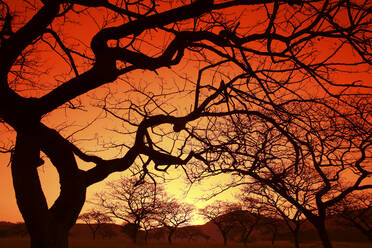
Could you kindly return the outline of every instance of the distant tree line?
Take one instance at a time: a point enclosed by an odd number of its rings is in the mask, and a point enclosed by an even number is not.
[[[194,207],[188,204],[181,204],[174,198],[168,196],[162,187],[153,182],[136,178],[126,178],[122,177],[121,179],[107,183],[107,190],[97,193],[95,197],[91,202],[97,207],[83,214],[79,217],[87,223],[86,218],[95,223],[91,230],[93,238],[96,232],[102,224],[101,220],[105,218],[106,222],[114,220],[123,222],[122,231],[136,244],[137,238],[140,231],[144,232],[144,239],[146,243],[151,232],[156,228],[163,228],[167,233],[167,239],[170,245],[178,228],[189,224],[192,218],[192,214]],[[184,232],[182,236],[194,236],[197,234],[191,232]]]
[[[165,192],[162,186],[149,181],[141,181],[136,178],[123,178],[107,183],[108,188],[104,191],[96,194],[95,199],[90,201],[96,207],[79,216],[81,220],[88,224],[94,239],[99,229],[102,233],[106,224],[106,229],[113,220],[122,221],[121,231],[136,244],[139,234],[146,244],[149,238],[155,239],[166,238],[171,245],[174,237],[190,241],[201,240],[210,240],[210,236],[198,227],[190,225],[195,208],[188,204],[183,204],[174,198],[170,198]],[[274,244],[280,233],[283,234],[285,229],[292,239],[295,248],[300,248],[300,240],[301,228],[308,220],[304,214],[297,208],[278,194],[258,184],[244,184],[236,198],[236,202],[217,201],[199,210],[198,214],[216,226],[222,237],[224,245],[227,245],[229,240],[243,243],[246,248],[254,238],[269,239]],[[352,225],[371,241],[372,194],[367,192],[359,195],[353,194],[330,210],[325,218],[336,216],[337,223],[346,227]],[[302,184],[301,190],[297,190],[297,200],[306,206],[312,204],[314,197],[312,191],[306,191]]]
[[[80,215],[79,219],[88,227],[93,239],[99,238],[108,239],[119,236],[118,230],[136,243],[139,237],[147,243],[149,239],[155,240],[166,239],[171,245],[174,238],[193,242],[208,241],[211,237],[199,227],[190,225],[195,208],[188,204],[182,204],[175,199],[168,197],[162,186],[149,181],[140,182],[135,178],[122,178],[118,180],[109,182],[105,191],[96,194],[96,198],[90,202],[96,206]],[[216,226],[223,240],[225,246],[230,241],[243,243],[246,248],[253,239],[270,239],[273,245],[280,235],[286,232],[290,234],[295,248],[301,248],[301,228],[308,220],[298,209],[284,200],[281,196],[258,185],[248,184],[241,188],[240,193],[236,197],[236,202],[216,201],[198,211],[199,215]],[[368,239],[372,244],[372,193],[366,192],[360,194],[353,194],[328,211],[326,218],[333,219],[334,223],[346,229],[352,226]],[[21,236],[27,236],[27,231],[24,223],[11,224],[3,222],[0,226],[0,237]],[[309,192],[301,193],[303,204],[310,204],[314,197]],[[123,222],[119,226],[114,224],[114,220]]]

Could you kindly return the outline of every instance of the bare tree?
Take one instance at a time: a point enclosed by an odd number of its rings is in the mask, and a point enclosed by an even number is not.
[[[96,199],[91,202],[97,205],[106,214],[115,219],[120,220],[125,222],[122,228],[124,233],[128,235],[135,244],[137,241],[137,237],[138,231],[142,228],[147,229],[149,220],[153,214],[157,211],[158,206],[159,196],[162,192],[162,188],[160,186],[156,187],[154,183],[145,180],[141,182],[135,177],[129,178],[121,177],[120,179],[113,181],[107,183],[108,190],[96,194]]]
[[[51,0],[29,1],[0,0],[0,125],[10,128],[17,135],[12,141],[15,145],[4,146],[6,151],[12,151],[11,168],[17,203],[31,237],[31,248],[68,247],[68,230],[75,224],[85,200],[86,188],[104,179],[112,173],[127,170],[137,159],[142,161],[143,177],[153,169],[163,171],[174,165],[193,167],[191,174],[199,174],[197,163],[203,162],[208,172],[228,173],[229,169],[218,170],[213,163],[223,164],[218,150],[228,146],[221,137],[212,135],[215,128],[239,114],[258,119],[277,134],[268,136],[258,147],[266,147],[265,142],[275,145],[278,137],[291,150],[284,164],[291,168],[299,168],[302,161],[312,165],[323,180],[318,196],[319,214],[310,219],[311,213],[303,212],[324,234],[323,216],[328,206],[337,202],[352,191],[372,187],[363,183],[370,173],[366,166],[371,142],[369,108],[370,87],[364,78],[367,66],[371,66],[370,17],[369,1],[319,0],[266,0],[252,1],[230,0],[222,1],[198,0],[191,3],[149,0],[112,2],[103,0]],[[91,111],[86,95],[107,86],[107,94],[91,97],[97,100],[92,104],[105,110],[105,117],[120,122],[112,131],[126,137],[109,143],[103,148],[117,148],[117,156],[108,158],[97,152],[88,152],[90,146],[77,142],[90,140],[95,144],[101,139],[87,139],[81,128],[73,129],[70,117],[52,117],[61,110],[77,115],[80,121],[83,111]],[[58,171],[61,191],[56,201],[49,208],[42,189],[37,168],[43,165],[42,151]],[[338,196],[330,200],[323,200],[329,195],[333,179],[343,174],[339,171],[327,172],[336,159],[338,168],[351,169],[356,179],[353,184]],[[259,150],[255,149],[257,161],[252,168],[238,173],[247,174],[267,183],[269,173],[264,169],[265,176],[257,172],[267,160]],[[158,87],[147,87],[142,72],[151,74]],[[93,165],[86,171],[77,163],[76,157]],[[194,99],[175,104],[174,98],[183,99],[185,95]],[[186,62],[196,62],[182,72]],[[326,247],[332,247],[326,237],[322,236]],[[275,180],[271,180],[270,187],[279,188]],[[328,123],[318,113],[327,113]],[[173,79],[165,79],[169,72],[173,71]],[[20,9],[24,10],[24,16],[14,12]],[[363,73],[356,79],[352,75],[358,72]],[[107,129],[96,131],[104,135]],[[124,85],[124,90],[114,88]],[[172,88],[170,81],[177,81]],[[320,134],[318,130],[330,130]],[[87,123],[79,123],[86,128]]]
[[[157,215],[156,217],[157,211],[157,207],[159,207],[159,205],[157,205],[154,209],[154,211],[148,215],[146,215],[144,219],[141,221],[142,225],[141,225],[145,233],[144,238],[144,240],[146,244],[148,243],[148,239],[150,235],[150,233],[153,229],[158,228]]]
[[[192,213],[194,209],[193,205],[187,204],[183,204],[179,203],[176,199],[166,197],[161,200],[160,205],[156,214],[156,218],[160,226],[164,227],[168,230],[168,235],[167,239],[169,244],[172,244],[172,239],[178,228],[186,225],[190,223],[192,218]]]
[[[219,127],[219,137],[225,141],[224,145],[218,145],[206,144],[207,149],[203,153],[208,154],[211,150],[225,161],[217,166],[210,166],[212,161],[204,161],[207,166],[206,174],[215,173],[236,173],[240,179],[238,185],[246,183],[262,185],[277,193],[283,199],[296,208],[314,225],[325,247],[332,247],[328,237],[325,222],[328,209],[347,196],[350,192],[363,190],[372,187],[366,181],[370,173],[367,166],[369,159],[364,155],[370,151],[371,137],[365,127],[355,123],[348,127],[343,121],[342,127],[333,122],[335,118],[322,113],[312,118],[312,123],[306,125],[311,128],[304,135],[299,133],[295,136],[279,126],[276,121],[271,124],[261,122],[260,118],[237,116],[226,129]],[[343,187],[342,191],[337,190],[343,182],[344,170],[351,170],[355,171],[353,183]],[[321,127],[315,128],[314,126],[320,124],[314,120],[320,117],[322,125],[334,125],[334,127]],[[296,120],[293,124],[299,129]],[[286,130],[292,123],[287,123]]]
[[[305,223],[307,219],[302,215],[299,209],[293,207],[286,204],[284,204],[288,206],[284,206],[276,199],[275,205],[269,206],[268,212],[273,211],[272,216],[275,216],[275,218],[280,217],[280,220],[283,220],[288,229],[292,235],[294,247],[299,248],[300,244],[299,233],[300,235],[301,226]],[[278,221],[282,226],[282,222],[279,222],[277,218],[276,221],[271,221],[266,224],[268,228],[273,234],[272,244],[274,242],[276,233],[278,232]]]
[[[293,243],[296,248],[300,248],[299,239],[299,234],[301,226],[306,220],[300,210],[289,202],[279,194],[266,185],[254,183],[248,184],[247,182],[241,190],[239,197],[242,201],[249,200],[253,197],[260,200],[264,207],[263,212],[266,217],[273,219],[279,219],[283,221],[293,236]],[[315,198],[315,191],[311,190],[313,186],[318,184],[310,174],[304,172],[297,175],[292,175],[292,178],[296,178],[296,180],[292,180],[292,184],[288,188],[293,194],[294,199],[302,205],[307,206],[311,205]],[[276,233],[277,223],[265,223],[270,227],[274,228],[274,232]],[[286,178],[289,179],[290,175]]]
[[[264,220],[261,224],[263,225],[261,225],[267,233],[271,234],[271,244],[274,245],[277,238],[277,236],[283,225],[277,218],[271,218],[269,217],[265,219]]]
[[[230,124],[215,122],[215,130],[209,129],[207,135],[215,137],[220,140],[220,144],[204,135],[198,138],[203,141],[202,160],[205,166],[200,173],[198,177],[209,176],[224,173],[232,173],[237,177],[236,184],[226,185],[230,187],[246,183],[262,185],[280,195],[283,199],[296,208],[314,225],[325,248],[332,247],[327,232],[325,224],[328,209],[339,202],[350,193],[372,188],[367,179],[371,173],[368,166],[370,159],[366,154],[370,153],[372,143],[368,119],[354,119],[358,114],[359,110],[355,109],[346,116],[340,113],[338,114],[328,109],[337,107],[328,105],[324,102],[319,103],[315,101],[304,110],[300,105],[296,104],[297,114],[292,113],[285,118],[277,113],[270,117],[266,116],[254,117],[250,116],[248,110],[246,115],[242,113],[230,118]],[[365,110],[370,103],[361,103],[360,108]],[[353,171],[353,176],[345,175],[347,170]],[[346,178],[353,178],[351,183],[344,183]],[[311,197],[309,199],[303,198],[307,195]],[[338,190],[341,186],[342,190]]]
[[[356,193],[348,195],[348,196],[331,209],[331,213],[335,215],[338,223],[346,226],[347,227],[352,226],[356,228],[372,243],[372,192],[366,192],[364,193]]]
[[[0,118],[0,122],[10,126],[17,134],[12,160],[12,175],[18,205],[30,235],[31,247],[68,247],[68,231],[75,224],[85,200],[86,188],[91,185],[102,180],[112,173],[127,170],[139,154],[145,154],[159,163],[165,158],[167,164],[185,164],[179,157],[165,156],[149,147],[144,141],[146,128],[170,121],[156,117],[152,121],[146,117],[139,130],[136,141],[118,158],[106,160],[83,152],[69,140],[69,135],[64,136],[41,121],[49,113],[62,106],[77,110],[82,108],[77,97],[108,83],[115,81],[119,76],[135,70],[153,70],[178,64],[183,57],[189,38],[172,33],[178,29],[166,25],[198,17],[212,10],[213,1],[197,1],[192,4],[183,4],[173,7],[162,1],[162,6],[158,6],[157,1],[141,1],[134,5],[128,1],[122,1],[115,4],[105,1],[55,0],[29,2],[0,0],[0,52],[1,56],[0,71]],[[40,154],[41,150],[58,170],[61,192],[54,204],[49,208],[40,183],[37,167],[41,166]],[[158,49],[159,53],[155,55],[145,55],[146,51],[139,51],[137,45],[131,42],[127,45],[119,45],[119,40],[147,40],[140,34],[150,35],[146,31],[156,31],[159,27],[166,34],[174,34],[174,41]],[[84,16],[92,16],[97,20],[102,20],[98,29],[89,27],[84,29],[93,31],[90,41],[84,41],[80,31],[75,38],[69,39],[64,36],[63,25],[67,23],[72,25],[69,30],[77,30],[76,26],[87,20]],[[52,58],[61,59],[61,71],[55,73],[49,72],[47,63]],[[75,159],[75,155],[88,162],[93,162],[96,166],[86,171],[80,169]],[[49,50],[44,61],[34,55],[43,47]],[[24,9],[25,15],[14,15],[15,9]],[[113,40],[118,40],[117,46],[112,46],[107,43]],[[122,68],[117,65],[118,61],[124,62]],[[100,7],[108,11],[96,11]],[[59,68],[55,63],[53,68]]]
[[[233,213],[241,209],[238,204],[221,201],[218,200],[213,203],[209,205],[202,209],[200,209],[199,214],[209,221],[216,225],[221,234],[223,238],[224,246],[226,246],[228,241],[229,234],[233,229],[235,225],[234,221],[232,217]]]
[[[265,217],[264,212],[266,207],[262,204],[261,200],[256,198],[245,196],[240,203],[238,208],[228,216],[233,224],[232,232],[239,235],[239,241],[243,243],[244,247],[247,247],[249,239],[251,238],[251,235],[256,228],[260,226],[263,221]]]
[[[110,222],[111,222],[111,218],[105,214],[99,211],[92,209],[84,213],[79,216],[79,219],[85,222],[90,230],[91,231],[93,240],[97,239],[96,238],[97,231],[102,228],[102,226]]]

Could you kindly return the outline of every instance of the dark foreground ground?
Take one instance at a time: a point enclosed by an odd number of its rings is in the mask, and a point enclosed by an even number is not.
[[[219,242],[199,242],[201,243],[193,242],[188,243],[186,242],[176,242],[171,246],[165,243],[158,243],[150,242],[148,245],[142,244],[135,245],[124,241],[119,239],[105,240],[96,240],[70,239],[70,248],[143,248],[171,248],[169,247],[176,248],[224,248],[223,244]],[[0,248],[28,248],[28,238],[0,238]],[[269,242],[253,242],[248,244],[248,248],[293,248],[294,246],[290,242],[284,241],[278,241],[273,245]],[[372,244],[353,242],[354,243],[347,242],[334,242],[334,248],[372,248]],[[320,243],[316,242],[307,242],[301,244],[301,248],[321,248]],[[244,245],[232,243],[225,247],[230,248],[242,248]]]

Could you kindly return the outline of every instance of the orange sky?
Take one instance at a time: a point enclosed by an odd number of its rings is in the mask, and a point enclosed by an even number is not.
[[[176,78],[172,70],[181,71],[194,82],[197,75],[194,65],[185,61],[180,65],[172,68],[171,70],[167,68],[158,70],[159,75],[153,72],[136,71],[132,76],[136,81],[137,87],[143,87],[149,83],[148,90],[160,91],[159,82],[172,88],[177,83],[181,88],[184,83],[184,79]],[[228,176],[220,176],[216,179],[212,178],[201,185],[194,185],[189,192],[184,192],[188,187],[181,175],[179,170],[170,170],[167,177],[175,179],[165,185],[166,191],[185,202],[194,204],[198,207],[202,207],[209,203],[198,199],[208,195],[207,190],[221,180],[226,181],[230,180]],[[0,221],[20,222],[22,218],[17,207],[12,183],[10,166],[6,166],[9,160],[9,156],[0,153]],[[54,111],[42,120],[49,126],[57,128],[64,126],[66,121],[71,124],[62,131],[62,135],[68,135],[79,129],[98,116],[102,116],[102,111],[90,108],[88,112],[76,110],[72,111],[62,109]],[[63,77],[58,75],[62,72],[68,72],[70,69],[61,58],[49,52],[49,48],[44,44],[39,47],[40,51],[35,55],[44,68],[48,68],[48,74],[43,74],[38,77],[37,83],[40,83],[40,87],[49,87],[56,84],[56,79],[64,81]],[[100,29],[96,24],[100,22],[99,18],[95,20],[88,16],[79,16],[79,25],[68,23],[57,28],[64,32],[64,38],[74,42],[73,37],[77,37],[81,41],[89,44],[92,36]],[[59,193],[58,176],[54,167],[47,160],[45,164],[39,168],[40,179],[49,205],[53,203]],[[96,137],[100,140],[118,140],[124,138],[103,129],[114,127],[109,119],[100,119],[94,125],[83,132],[76,135],[78,139],[84,137],[92,138]],[[22,0],[15,0],[9,4],[16,14],[14,23],[21,23],[29,18],[34,11],[26,10]],[[114,173],[105,180],[88,188],[87,195],[88,200],[93,197],[95,193],[103,190],[107,181],[116,179],[121,175],[130,175],[129,171],[122,173]],[[93,97],[102,96],[107,93],[107,87],[122,92],[128,90],[129,86],[122,83],[117,83],[102,87],[86,94]],[[173,101],[173,105],[179,105],[181,113],[191,109],[193,101],[192,96],[185,95]],[[77,145],[85,150],[97,150],[93,145],[100,141],[95,140],[91,142],[77,142]],[[168,43],[168,38],[152,36],[152,42],[161,47]],[[22,91],[18,93],[28,96],[38,97],[43,94],[45,90],[36,90],[34,91]],[[97,153],[106,158],[113,158],[118,154],[111,150]],[[214,199],[233,199],[233,193],[226,192]],[[2,138],[8,137],[14,143],[14,133],[5,132],[1,133]],[[204,221],[197,215],[194,220],[195,225]],[[88,164],[80,162],[81,168],[89,168]],[[84,96],[81,100],[89,102],[93,100]],[[91,207],[86,203],[82,212]],[[70,18],[77,17],[73,13]],[[84,67],[80,72],[88,69]],[[124,98],[127,94],[121,94]]]
[[[200,185],[194,185],[187,193],[186,191],[189,187],[181,177],[180,170],[170,169],[168,178],[173,178],[176,179],[164,185],[169,194],[179,199],[183,202],[192,204],[199,208],[203,207],[215,200],[226,200],[233,199],[233,195],[236,193],[236,189],[229,192],[225,192],[209,201],[205,201],[199,198],[205,197],[211,192],[207,192],[210,186],[216,186],[221,181],[227,182],[227,180],[231,180],[226,176],[221,176],[214,178],[212,178]],[[0,173],[1,177],[0,182],[0,195],[1,199],[0,204],[0,221],[21,222],[23,221],[16,204],[12,183],[10,167],[4,166],[8,161],[6,156],[2,155],[0,157]],[[50,163],[47,163],[39,169],[39,173],[44,191],[47,197],[48,204],[52,204],[58,195],[59,191],[58,178],[56,171]],[[130,175],[129,171],[121,173],[114,173],[105,180],[101,182],[89,187],[87,191],[87,198],[88,200],[93,198],[95,193],[104,190],[106,182],[117,179],[122,175]],[[194,215],[193,224],[200,224],[205,222],[200,216]],[[84,212],[93,206],[86,203],[81,211]]]
[[[10,167],[6,166],[9,160],[9,155],[0,154],[0,221],[8,221],[17,222],[22,220],[15,200],[10,171]],[[182,178],[172,181],[166,185],[166,189],[178,198],[194,204],[198,207],[203,207],[208,203],[196,200],[205,195],[210,185],[217,185],[221,181],[225,182],[230,179],[227,175],[208,180],[201,185],[195,185],[185,198],[184,192],[187,187]],[[44,120],[49,126],[56,127],[60,127],[66,120],[73,125],[62,132],[65,136],[85,125],[98,116],[103,117],[102,113],[96,110],[87,112],[81,111],[66,112],[62,109],[54,112]],[[123,137],[114,134],[103,129],[113,127],[109,119],[100,119],[91,127],[84,131],[84,133],[75,135],[78,138],[86,137],[91,138],[98,137],[98,140],[88,141],[78,141],[77,144],[87,150],[96,150],[94,144],[112,139],[120,141]],[[169,86],[173,85],[174,81],[179,85],[183,85],[184,82],[168,69],[160,69],[159,76],[153,72],[145,72],[139,71],[132,75],[132,78],[136,78],[138,85],[143,86],[146,82],[150,82],[149,89],[157,90],[159,80],[163,79]],[[42,183],[49,204],[53,203],[59,192],[58,178],[54,167],[47,162],[45,165],[41,166],[39,170]],[[87,43],[98,28],[90,17],[85,17],[77,28],[70,28],[68,24],[62,27],[66,32],[66,39],[76,36]],[[62,71],[69,70],[63,62],[61,58],[55,57],[51,57],[44,51],[41,55],[46,67],[50,67],[50,72],[55,75]],[[180,65],[172,68],[183,73],[190,71],[188,74],[189,79],[195,79],[197,75],[197,71],[194,64],[186,61]],[[120,173],[115,173],[103,182],[98,183],[88,188],[87,199],[90,199],[94,193],[103,189],[106,181],[118,178]],[[185,110],[189,110],[192,106],[192,97],[186,95],[177,100],[173,100],[175,105],[181,108],[181,113]],[[104,95],[107,91],[106,86],[89,93],[90,96],[99,95]],[[233,199],[234,191],[225,193],[214,199]],[[127,85],[122,83],[110,86],[117,90],[124,91],[128,89]],[[42,75],[38,81],[47,82],[56,79],[48,75]],[[98,153],[108,158],[116,155],[112,151],[104,151]],[[361,79],[368,80],[370,76],[366,73],[355,75],[355,79]],[[178,177],[179,171],[170,170],[169,177]],[[16,8],[17,13],[22,14],[23,8],[18,4]],[[354,56],[353,53],[343,54],[345,59]],[[2,140],[10,135],[5,132],[1,133]],[[196,219],[194,223],[201,223],[202,219]],[[82,98],[83,101],[93,101],[90,99]],[[85,205],[82,212],[90,206]],[[163,43],[167,41],[163,40],[158,43]],[[83,168],[90,165],[82,165]],[[23,16],[18,16],[19,20]],[[41,92],[36,92],[37,96]],[[11,3],[16,3],[18,0]]]

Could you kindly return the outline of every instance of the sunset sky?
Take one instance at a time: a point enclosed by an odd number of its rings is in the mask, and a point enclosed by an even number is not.
[[[145,92],[152,92],[160,94],[164,92],[179,92],[173,98],[172,94],[164,98],[167,106],[173,106],[179,115],[188,111],[193,107],[193,96],[192,88],[202,63],[195,58],[190,58],[171,68],[164,68],[154,72],[137,71],[128,75],[123,76],[123,80],[92,91],[76,100],[75,104],[81,102],[84,106],[82,110],[73,110],[66,108],[59,108],[43,118],[43,123],[58,130],[66,137],[71,135],[70,140],[74,141],[82,150],[100,155],[105,158],[114,158],[123,153],[119,148],[107,148],[108,144],[131,143],[132,136],[119,133],[122,124],[97,107],[106,96],[113,103],[129,99],[139,103],[144,100],[144,96],[134,90],[136,88]],[[167,192],[183,202],[194,204],[196,208],[200,208],[217,199],[230,201],[234,199],[237,189],[231,190],[223,193],[208,202],[201,200],[211,194],[210,188],[227,183],[232,179],[227,175],[207,179],[200,184],[196,184],[187,192],[189,186],[185,181],[181,169],[172,169],[164,176],[172,180],[164,185]],[[34,57],[48,70],[48,74],[40,74],[37,81],[41,84],[34,90],[29,90],[29,85],[19,86],[27,90],[18,90],[21,95],[38,97],[73,75],[72,71],[61,58],[50,51],[46,43],[37,47],[38,51]],[[0,154],[0,221],[18,222],[22,221],[15,199],[9,163],[9,154]],[[78,16],[72,13],[71,20],[79,20],[78,26],[73,22],[62,25],[57,21],[56,26],[65,33],[65,39],[78,44],[89,44],[91,38],[101,27],[95,23],[99,23],[103,20],[95,19],[88,15]],[[39,174],[50,206],[59,194],[58,176],[54,168],[46,158],[46,163],[39,168]],[[114,173],[105,180],[88,188],[87,200],[91,199],[95,193],[104,190],[106,182],[117,179],[122,175],[130,175],[130,171],[120,173]],[[12,1],[12,7],[15,11],[15,22],[21,23],[28,18],[34,11],[26,10],[21,0]],[[2,127],[0,131],[1,145],[8,146],[14,144],[15,133]],[[253,10],[244,12],[243,21],[253,23],[260,19],[263,12]],[[169,41],[169,37],[154,34],[149,42],[161,48]],[[363,67],[360,72],[355,73],[352,77],[356,80],[370,81],[369,68]],[[345,60],[351,59],[356,55],[346,48],[340,56]],[[223,76],[215,76],[211,72],[204,77],[218,83]],[[319,50],[326,50],[333,44],[319,42]],[[81,168],[86,169],[91,168],[89,164],[79,161]],[[143,46],[149,51],[156,53],[156,50],[152,51],[151,46],[144,42]],[[202,218],[196,217],[193,224],[203,223]],[[168,139],[161,143],[166,147],[172,144]],[[92,207],[86,203],[81,213]],[[89,66],[83,65],[79,69],[84,72]],[[227,72],[232,68],[222,68]],[[339,75],[341,79],[346,75]]]
[[[127,136],[119,135],[104,129],[119,128],[120,122],[113,123],[112,118],[105,117],[103,111],[98,108],[88,106],[83,110],[72,110],[61,108],[44,117],[43,122],[49,126],[58,129],[63,128],[62,133],[67,136],[87,125],[94,119],[99,119],[92,125],[83,131],[76,133],[72,139],[83,139],[77,143],[83,150],[94,151],[106,158],[114,158],[121,152],[116,149],[105,149],[101,147],[103,142],[117,141],[121,139],[128,139]],[[207,202],[199,198],[206,198],[210,193],[210,187],[215,187],[222,181],[227,182],[231,179],[227,176],[221,176],[207,180],[200,185],[195,184],[190,189],[182,174],[181,170],[170,169],[166,176],[170,181],[164,185],[169,195],[174,196],[181,201],[194,204],[196,208],[202,207],[216,199],[228,200],[233,199],[234,191],[224,193]],[[70,69],[62,59],[54,53],[52,53],[47,45],[41,44],[35,58],[41,59],[42,65],[48,68],[49,74],[40,74],[37,81],[41,86],[35,90],[28,86],[20,86],[28,89],[18,91],[21,95],[38,97],[55,85],[69,77],[71,73]],[[156,92],[160,91],[159,85],[170,88],[177,84],[181,89],[186,82],[172,71],[182,71],[192,82],[197,76],[197,65],[186,61],[171,69],[160,69],[157,74],[153,72],[135,71],[130,77],[137,79],[137,87]],[[23,222],[16,203],[12,182],[11,172],[9,164],[9,154],[0,154],[0,221]],[[86,15],[78,16],[79,20],[78,28],[74,23],[67,23],[59,27],[65,32],[66,39],[76,37],[82,42],[89,44],[91,38],[100,28],[97,24],[100,20]],[[59,193],[58,174],[54,168],[46,158],[46,163],[39,168],[39,174],[49,206],[53,203]],[[140,101],[141,96],[125,92],[131,89],[127,81],[102,87],[80,98],[84,103],[97,104],[96,97],[102,98],[110,91],[120,92],[115,97],[123,96],[124,98],[131,94]],[[29,18],[33,12],[20,0],[10,2],[10,7],[15,10],[15,22],[20,24]],[[106,182],[117,179],[122,175],[130,176],[131,172],[127,171],[122,173],[114,173],[105,180],[88,188],[87,200],[92,199],[95,193],[104,190]],[[172,100],[174,106],[179,105],[180,113],[191,108],[193,101],[192,95],[186,93],[181,97]],[[15,143],[15,133],[4,128],[0,130],[1,144],[8,146]],[[167,43],[167,37],[152,37],[156,42],[151,41],[161,48]],[[199,216],[195,215],[194,224],[205,222]],[[89,169],[89,164],[80,161],[81,168]],[[86,203],[81,213],[93,206]],[[77,18],[73,13],[71,18]],[[82,67],[82,72],[88,67]],[[68,72],[66,76],[61,74]]]
[[[58,129],[63,128],[62,133],[68,136],[88,124],[98,116],[99,120],[85,130],[76,134],[72,139],[90,139],[86,141],[76,142],[83,150],[92,151],[99,150],[98,154],[106,158],[113,158],[121,153],[116,149],[102,149],[102,142],[118,141],[124,137],[106,130],[112,128],[118,128],[121,123],[112,124],[112,119],[106,118],[100,109],[88,106],[89,111],[76,110],[72,111],[64,108],[54,111],[42,120],[49,126]],[[57,81],[63,81],[72,75],[70,69],[60,57],[51,51],[47,44],[40,44],[34,58],[47,68],[49,73],[39,75],[37,80],[39,84],[36,90],[28,85],[17,86],[21,95],[39,97],[59,83]],[[179,170],[171,169],[166,177],[173,180],[165,185],[167,192],[182,201],[194,204],[198,207],[202,207],[208,204],[198,198],[207,197],[209,188],[218,184],[219,180],[229,180],[227,176],[209,180],[200,185],[195,185],[187,192],[188,186]],[[9,154],[0,154],[0,221],[18,222],[23,221],[16,203],[12,182],[11,172],[9,164]],[[196,78],[197,71],[194,64],[186,62],[172,69],[159,69],[159,75],[153,72],[136,71],[131,77],[136,78],[138,87],[145,87],[149,90],[159,91],[159,83],[172,88],[176,83],[182,88],[185,80],[176,77],[172,70],[182,69],[185,75],[188,70],[193,71],[186,76]],[[98,24],[105,15],[96,12],[97,18],[87,15],[81,15],[71,14],[70,18],[79,20],[78,24],[68,22],[57,27],[65,33],[65,38],[75,42],[75,38],[79,39],[78,43],[89,44],[93,35],[101,28]],[[53,203],[59,193],[58,174],[54,168],[47,159],[45,164],[39,168],[39,174],[49,206]],[[18,28],[36,12],[21,0],[9,1],[10,8],[14,11],[14,24]],[[96,105],[95,97],[102,97],[106,95],[110,86],[110,90],[124,92],[131,88],[126,82],[102,87],[79,99],[85,103],[90,102]],[[118,179],[122,175],[132,174],[128,171],[121,173],[114,173],[105,180],[88,188],[87,200],[91,199],[95,193],[103,190],[107,181]],[[2,127],[0,131],[1,141],[0,145],[8,147],[14,145],[15,139],[15,133]],[[190,109],[193,97],[185,93],[184,97],[173,100],[175,105],[179,104],[181,111]],[[161,48],[167,43],[167,37],[153,37],[156,41],[152,43]],[[227,192],[215,199],[233,199],[233,193]],[[90,168],[87,164],[80,161],[82,168]],[[202,223],[201,219],[196,217],[193,223]],[[82,212],[90,208],[89,204],[85,204]],[[83,65],[81,72],[89,68]],[[127,97],[125,93],[121,93],[122,97]],[[23,86],[26,90],[18,88]],[[34,3],[41,5],[38,1]],[[135,96],[140,99],[139,95]]]

